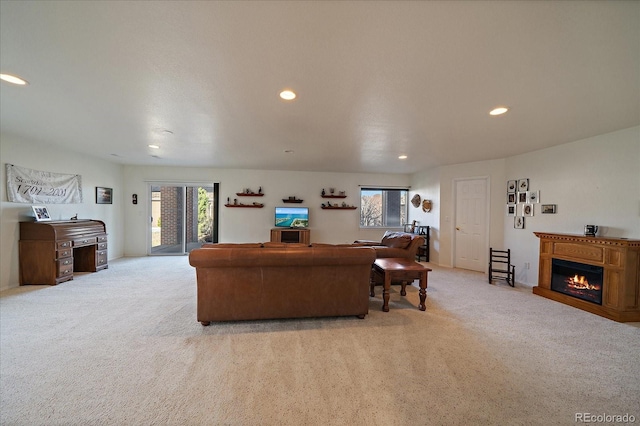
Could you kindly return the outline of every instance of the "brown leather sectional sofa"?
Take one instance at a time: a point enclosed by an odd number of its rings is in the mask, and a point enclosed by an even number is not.
[[[257,243],[253,244],[208,244],[192,251],[189,256],[189,263],[196,268],[197,288],[197,320],[207,326],[213,321],[222,321],[355,315],[362,318],[368,313],[369,301],[369,285],[371,266],[377,255],[372,247],[336,246],[324,245],[317,247],[298,244]]]
[[[377,258],[405,258],[415,260],[416,254],[419,247],[423,245],[425,240],[422,236],[415,234],[402,232],[386,231],[381,241],[361,240],[356,240],[353,245],[364,246],[370,246],[375,249]]]

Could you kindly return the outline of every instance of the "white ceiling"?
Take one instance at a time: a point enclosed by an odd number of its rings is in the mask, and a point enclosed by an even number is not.
[[[17,74],[31,82],[26,88],[0,83],[0,121],[2,133],[67,148],[124,164],[352,172],[411,173],[441,165],[508,157],[640,124],[640,2],[603,1],[541,2],[379,2],[258,2],[0,1],[0,64],[2,72]],[[282,102],[277,95],[284,88],[292,88],[300,95],[295,102]],[[490,117],[489,109],[504,104],[513,109],[504,116]],[[147,147],[152,143],[161,146],[157,151]],[[399,161],[400,153],[410,157]]]

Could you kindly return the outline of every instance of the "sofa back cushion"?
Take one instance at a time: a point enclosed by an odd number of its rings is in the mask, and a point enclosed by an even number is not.
[[[399,232],[395,232],[387,231],[384,235],[381,243],[385,246],[393,248],[399,248],[403,249],[408,247],[411,243],[412,237],[410,234]]]

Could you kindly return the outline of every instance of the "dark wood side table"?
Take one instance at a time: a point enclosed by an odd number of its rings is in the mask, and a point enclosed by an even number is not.
[[[374,289],[376,282],[382,282],[383,286],[383,304],[382,309],[385,313],[389,311],[389,296],[390,286],[392,281],[402,281],[401,295],[406,296],[406,285],[407,281],[412,281],[419,278],[419,291],[420,303],[418,307],[420,310],[425,311],[426,291],[428,283],[428,272],[432,270],[410,259],[400,258],[379,258],[373,263],[370,290],[370,296],[375,296]]]

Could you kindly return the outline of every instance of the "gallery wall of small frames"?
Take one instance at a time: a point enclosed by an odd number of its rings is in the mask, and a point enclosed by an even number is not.
[[[556,204],[540,204],[540,190],[531,190],[528,178],[507,181],[507,216],[514,217],[514,229],[525,229],[525,218],[534,216],[536,209],[541,214],[556,214]],[[537,204],[539,207],[535,207]]]

